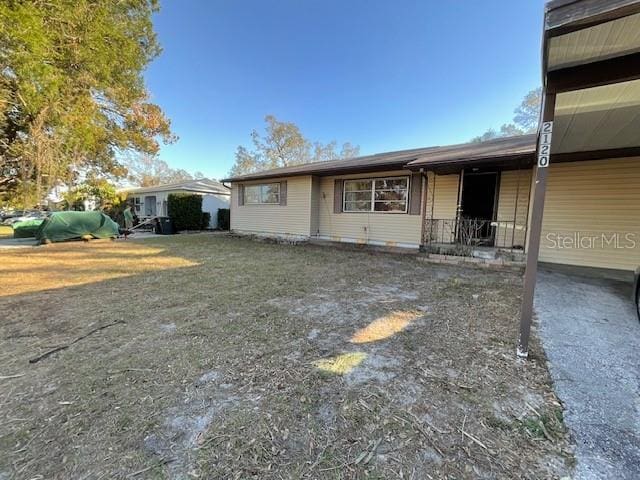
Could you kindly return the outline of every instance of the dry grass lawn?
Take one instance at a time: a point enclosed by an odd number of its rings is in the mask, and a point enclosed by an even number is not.
[[[0,251],[0,478],[96,479],[107,478],[415,478],[508,478],[537,479],[558,478],[570,473],[572,458],[558,403],[534,332],[532,358],[526,363],[516,361],[514,351],[521,280],[515,274],[426,264],[411,256],[312,246],[286,246],[207,234],[122,242],[65,243],[40,248]],[[33,364],[28,361],[106,325],[110,325]]]

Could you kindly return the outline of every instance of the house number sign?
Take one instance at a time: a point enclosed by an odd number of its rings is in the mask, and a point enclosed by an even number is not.
[[[538,159],[538,167],[541,168],[549,167],[551,145],[553,125],[552,121],[547,122],[543,122],[541,131],[540,135]]]

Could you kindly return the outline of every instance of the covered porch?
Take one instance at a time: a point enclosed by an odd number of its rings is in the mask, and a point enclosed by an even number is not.
[[[532,174],[535,152],[536,135],[524,135],[456,146],[435,150],[410,163],[409,168],[423,172],[425,192],[421,241],[424,250],[429,253],[486,258],[501,256],[521,258],[526,250],[526,246]]]

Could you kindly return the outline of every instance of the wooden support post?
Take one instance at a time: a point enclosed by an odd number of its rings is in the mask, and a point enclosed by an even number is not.
[[[462,199],[464,184],[464,169],[462,169],[459,174],[459,182],[458,187],[457,202],[456,215],[454,229],[454,235],[453,242],[455,243],[459,242],[460,228],[461,218],[463,205],[462,204]]]
[[[518,357],[526,358],[528,354],[528,349],[533,310],[534,295],[537,273],[537,267],[540,243],[548,170],[550,155],[550,145],[546,145],[551,140],[551,133],[546,138],[544,130],[549,121],[553,124],[556,98],[554,93],[546,93],[543,101],[541,129],[539,133],[537,150],[538,164],[536,168],[536,174],[530,224],[526,266],[524,282],[524,288],[520,320],[520,331],[517,348]]]
[[[516,191],[514,206],[513,223],[512,227],[511,244],[511,249],[514,250],[515,236],[516,227],[517,219],[517,215],[519,199],[520,191],[520,186],[522,167],[521,163],[519,161],[518,167],[518,171]],[[506,228],[505,231],[506,233]]]
[[[427,181],[427,174],[421,167],[420,171],[421,175],[421,192],[422,196],[421,201],[421,232],[420,251],[425,251],[426,237],[425,228],[426,230],[426,222],[427,200],[427,190],[428,186]]]
[[[431,189],[431,209],[429,219],[429,235],[428,244],[433,243],[433,238],[434,216],[435,194],[436,182],[436,173],[432,171],[432,177],[433,181],[431,187],[426,187]],[[436,240],[437,238],[437,231],[436,229]]]

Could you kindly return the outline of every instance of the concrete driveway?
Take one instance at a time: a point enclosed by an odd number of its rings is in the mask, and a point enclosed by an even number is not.
[[[18,239],[10,238],[0,238],[0,249],[8,249],[17,248],[32,247],[36,246],[35,238],[16,238]]]
[[[640,326],[630,298],[631,284],[609,280],[584,278],[542,269],[536,291],[535,308],[540,324],[542,341],[550,363],[550,368],[558,396],[566,408],[565,419],[576,445],[576,464],[575,479],[640,479]]]

